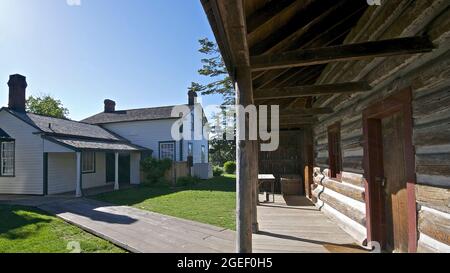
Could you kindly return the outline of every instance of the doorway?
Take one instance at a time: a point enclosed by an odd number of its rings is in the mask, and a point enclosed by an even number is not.
[[[415,182],[414,157],[414,151],[412,143],[412,127],[411,90],[407,89],[369,107],[363,113],[364,135],[364,164],[366,183],[366,202],[368,241],[378,241],[385,252],[415,252],[417,243],[416,226],[416,205],[414,189]]]
[[[129,184],[131,179],[130,178],[130,161],[131,159],[129,154],[119,154],[119,182]],[[113,183],[115,180],[115,154],[113,153],[106,153],[106,179],[107,183]]]

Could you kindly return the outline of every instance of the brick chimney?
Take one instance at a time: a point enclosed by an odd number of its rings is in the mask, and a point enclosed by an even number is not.
[[[115,112],[115,108],[116,104],[115,101],[109,99],[105,99],[107,100],[104,100],[104,112],[107,113],[111,113]]]
[[[197,103],[197,94],[196,92],[191,90],[191,91],[188,92],[188,105],[195,105],[193,104]]]
[[[14,74],[16,75],[10,75],[9,82],[8,80],[9,92],[9,109],[19,112],[25,112],[26,90],[27,86],[26,77],[18,74]]]

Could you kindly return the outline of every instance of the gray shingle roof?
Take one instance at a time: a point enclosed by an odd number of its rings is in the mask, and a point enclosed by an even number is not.
[[[174,105],[172,106],[168,106],[151,108],[147,108],[116,111],[112,113],[104,113],[104,112],[94,115],[81,121],[86,123],[95,124],[102,124],[122,122],[139,121],[149,120],[170,119],[177,119],[171,116],[172,109],[176,106]]]
[[[44,138],[48,140],[62,145],[75,150],[87,149],[92,150],[128,151],[150,150],[133,144],[129,141],[105,129],[100,126],[91,124],[64,119],[43,116],[30,113],[25,113],[17,112],[7,108],[2,108],[1,110],[5,110],[25,122],[34,127],[42,133]]]
[[[45,138],[51,141],[56,142],[77,150],[99,150],[122,151],[138,151],[146,149],[129,143],[117,142],[110,142],[102,140],[84,140],[72,138],[51,136]]]
[[[76,136],[120,141],[125,140],[99,126],[70,120],[43,116],[30,113],[22,113],[10,110],[7,110],[12,114],[29,124],[46,133]]]

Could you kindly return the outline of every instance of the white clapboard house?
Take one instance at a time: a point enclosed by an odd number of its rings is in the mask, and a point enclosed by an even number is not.
[[[171,133],[172,126],[178,119],[171,116],[173,106],[115,111],[115,101],[105,100],[105,111],[88,118],[80,122],[37,115],[25,111],[26,77],[16,74],[9,77],[9,105],[0,109],[0,194],[50,195],[71,192],[75,192],[77,196],[81,196],[83,190],[113,184],[117,190],[120,184],[140,184],[140,162],[142,157],[151,156],[158,158],[169,158],[175,161],[189,161],[198,176],[208,179],[210,171],[208,160],[208,139],[198,140],[174,140]],[[190,92],[188,105],[192,107],[197,104],[195,92]],[[189,130],[193,128],[183,128]]]

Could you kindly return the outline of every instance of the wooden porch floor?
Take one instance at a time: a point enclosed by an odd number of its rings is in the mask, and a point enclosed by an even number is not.
[[[254,252],[281,252],[286,253],[290,252],[321,253],[340,252],[344,253],[353,252],[368,252],[357,245],[353,239],[313,205],[307,198],[298,196],[290,196],[285,198],[280,195],[275,195],[275,203],[261,203],[258,207],[258,218],[260,233],[253,235],[253,248]],[[265,199],[260,194],[260,201]]]

